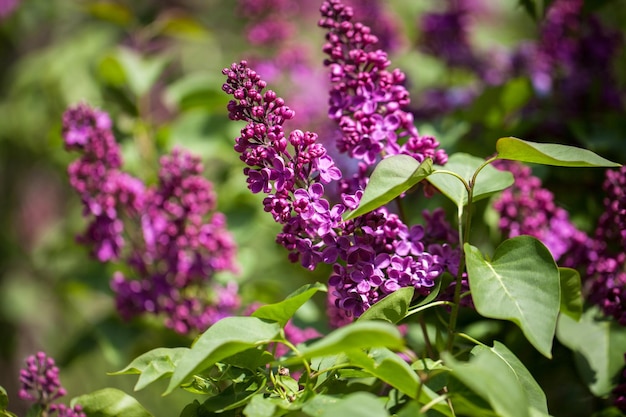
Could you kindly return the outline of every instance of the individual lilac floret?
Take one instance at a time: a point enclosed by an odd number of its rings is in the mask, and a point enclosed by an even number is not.
[[[498,161],[494,165],[500,169],[505,169],[511,171],[515,179],[514,186],[504,190],[493,206],[500,216],[499,227],[502,233],[509,238],[521,235],[530,235],[542,241],[550,251],[555,260],[562,266],[573,267],[579,266],[586,258],[586,253],[590,243],[590,238],[582,231],[578,229],[572,224],[566,211],[555,204],[553,194],[542,186],[541,180],[533,175],[530,167],[517,163],[505,161]]]
[[[600,218],[594,236],[594,245],[589,257],[587,290],[589,300],[601,307],[606,315],[614,317],[622,326],[626,326],[626,274],[625,270],[626,258],[626,167],[622,167],[618,170],[607,170],[603,188],[605,192],[604,207],[605,211]]]
[[[353,157],[364,161],[371,166],[385,156],[399,154],[409,154],[420,162],[431,157],[436,164],[444,164],[448,158],[444,150],[438,149],[439,143],[431,137],[420,136],[414,124],[413,117],[407,110],[410,100],[408,92],[404,86],[405,76],[399,69],[389,70],[390,62],[385,51],[374,48],[378,40],[369,27],[359,22],[353,23],[353,9],[342,4],[340,0],[327,0],[322,5],[319,26],[328,30],[323,50],[329,57],[323,62],[329,69],[331,85],[329,104],[329,118],[337,122],[341,132],[341,137],[338,142],[338,149]]]
[[[59,377],[59,368],[56,366],[53,358],[49,357],[43,352],[39,352],[35,355],[29,356],[26,360],[26,367],[20,371],[20,381],[21,387],[19,393],[19,397],[40,406],[45,415],[63,417],[86,417],[82,411],[82,407],[78,405],[72,408],[62,404],[57,404],[53,402],[66,395],[66,391],[61,385]]]
[[[304,268],[313,269],[321,262],[332,265],[334,272],[329,281],[336,305],[351,316],[358,316],[380,299],[401,287],[414,286],[420,294],[427,294],[444,269],[441,258],[426,251],[421,240],[424,234],[420,226],[408,227],[395,215],[383,208],[345,223],[341,216],[347,209],[357,207],[362,190],[342,194],[342,203],[332,204],[325,196],[325,185],[341,179],[341,173],[324,147],[317,142],[317,134],[295,130],[286,135],[282,124],[295,115],[272,90],[265,91],[266,83],[243,61],[223,70],[228,79],[222,89],[235,98],[228,103],[230,119],[247,121],[234,147],[248,167],[244,168],[251,191],[267,193],[264,203],[265,208],[283,228],[276,241],[290,251],[290,260],[301,263]]]
[[[221,304],[219,293],[230,299],[233,295],[218,287],[206,288],[218,271],[236,271],[234,260],[236,246],[226,227],[224,215],[216,211],[216,197],[211,183],[202,176],[203,168],[199,158],[177,149],[161,158],[158,182],[155,186],[146,187],[142,181],[122,171],[122,160],[120,151],[111,130],[111,121],[107,114],[82,104],[68,109],[64,116],[63,135],[67,149],[81,152],[81,157],[69,166],[70,183],[79,194],[84,206],[84,215],[90,219],[86,232],[78,238],[79,242],[91,248],[94,256],[101,262],[117,261],[126,264],[126,275],[117,272],[110,284],[115,293],[118,311],[126,320],[144,313],[157,314],[166,317],[166,325],[181,333],[203,330],[232,310]]]

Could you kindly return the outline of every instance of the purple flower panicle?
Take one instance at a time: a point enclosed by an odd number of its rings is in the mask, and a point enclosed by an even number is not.
[[[587,234],[577,228],[570,222],[568,212],[555,204],[553,194],[542,186],[541,180],[532,174],[531,168],[522,164],[505,161],[497,161],[496,167],[511,171],[515,179],[514,186],[504,190],[493,206],[500,216],[499,227],[502,233],[509,238],[521,235],[529,235],[535,237],[543,242],[561,266],[576,267],[583,263],[586,258],[587,249],[590,244],[590,239]]]
[[[383,208],[345,223],[341,216],[348,208],[354,208],[358,203],[362,190],[341,195],[343,203],[332,204],[325,196],[325,185],[341,180],[341,173],[314,133],[295,130],[288,134],[284,132],[283,124],[294,117],[294,112],[271,90],[265,90],[266,84],[245,60],[222,71],[227,78],[222,90],[234,97],[228,104],[230,119],[246,121],[234,149],[241,154],[240,158],[247,165],[244,169],[250,190],[255,193],[264,192],[267,196],[264,201],[265,208],[283,228],[276,241],[290,251],[289,260],[301,263],[304,268],[314,269],[320,262],[333,265],[333,273],[329,280],[336,306],[351,316],[358,316],[378,300],[401,287],[413,286],[422,294],[428,293],[444,269],[440,257],[427,252],[421,239],[424,234],[421,226],[406,227],[397,216]]]
[[[70,408],[64,404],[55,403],[56,400],[66,395],[66,390],[61,386],[59,375],[59,368],[56,366],[53,358],[49,357],[43,352],[39,352],[35,355],[29,356],[26,360],[26,367],[20,371],[20,381],[21,387],[19,393],[20,398],[31,402],[41,407],[42,411],[48,411],[49,416],[55,415],[59,417],[85,417],[80,404]]]
[[[589,300],[599,306],[607,316],[615,318],[622,326],[626,326],[626,167],[622,167],[618,170],[607,170],[603,188],[605,192],[604,205],[604,212],[599,219],[594,236],[594,243],[589,255],[587,291]]]
[[[81,157],[72,163],[68,170],[71,184],[81,197],[84,207],[84,213],[90,220],[85,233],[79,237],[79,242],[91,248],[94,256],[101,262],[115,261],[127,264],[127,276],[117,271],[110,284],[116,295],[116,305],[121,316],[126,319],[145,313],[164,315],[166,325],[180,333],[204,330],[214,322],[238,308],[238,303],[221,303],[220,294],[229,299],[236,298],[236,286],[223,287],[211,282],[216,272],[237,270],[234,260],[236,248],[233,238],[228,232],[224,215],[216,211],[216,196],[211,183],[202,176],[203,167],[199,158],[177,148],[161,158],[157,185],[146,187],[142,181],[123,171],[121,154],[111,130],[111,120],[107,114],[83,104],[68,109],[64,116],[63,131],[66,149],[81,152]]]
[[[411,155],[420,162],[430,157],[438,164],[444,164],[448,158],[443,149],[437,149],[439,144],[434,138],[420,135],[415,127],[412,114],[407,110],[410,103],[409,93],[404,86],[405,76],[399,69],[389,70],[390,62],[386,52],[380,49],[375,49],[378,40],[369,27],[359,22],[353,23],[353,9],[345,5],[339,0],[327,0],[322,5],[319,26],[327,30],[326,41],[323,50],[328,56],[324,63],[329,69],[331,88],[329,95],[329,118],[337,122],[342,135],[338,142],[338,149],[352,157],[365,161],[368,165],[372,165],[385,156],[399,154]]]

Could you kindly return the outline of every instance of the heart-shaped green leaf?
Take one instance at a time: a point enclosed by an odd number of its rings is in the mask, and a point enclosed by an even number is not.
[[[388,157],[379,162],[373,172],[365,189],[358,208],[348,213],[344,216],[344,220],[349,220],[369,212],[384,205],[408,190],[429,175],[432,171],[432,160],[429,158],[420,163],[412,157],[400,154]]]
[[[600,156],[589,150],[566,145],[546,143],[539,143],[527,141],[512,137],[499,138],[496,143],[496,147],[498,158],[533,163],[566,167],[617,167],[621,166],[620,164],[610,161]]]
[[[484,164],[485,160],[463,153],[457,153],[450,156],[445,166],[439,167],[429,176],[428,181],[455,203],[461,213],[463,207],[468,203],[468,192],[464,184],[456,177],[440,170],[450,171],[455,173],[469,183],[477,169]],[[473,202],[490,196],[505,189],[514,183],[514,179],[511,173],[506,171],[501,171],[488,164],[478,173],[473,190]]]
[[[504,241],[496,250],[492,260],[486,260],[477,248],[466,243],[464,247],[470,288],[476,309],[482,316],[498,319],[509,320],[517,324],[531,344],[546,357],[551,358],[551,350],[560,304],[560,285],[559,272],[551,253],[538,239],[523,235]]]

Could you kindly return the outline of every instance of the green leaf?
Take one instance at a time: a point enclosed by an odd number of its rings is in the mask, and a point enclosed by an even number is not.
[[[41,405],[36,403],[29,407],[28,409],[25,417],[42,417],[43,411],[44,411]]]
[[[251,370],[253,371],[271,362],[275,357],[269,352],[259,347],[255,347],[238,353],[222,360],[222,362],[231,365],[241,368]]]
[[[527,141],[512,137],[499,138],[496,143],[496,147],[498,159],[503,159],[514,160],[524,162],[567,167],[618,167],[622,165],[603,158],[591,151],[584,149],[566,145],[546,143],[539,143]]]
[[[358,208],[348,213],[344,216],[344,220],[349,220],[369,212],[384,205],[408,190],[432,173],[432,160],[429,158],[420,163],[412,157],[400,154],[388,157],[379,162],[373,172],[365,189]]]
[[[252,397],[264,390],[266,383],[266,379],[259,379],[251,378],[241,383],[232,384],[218,395],[208,398],[200,407],[201,415],[206,415],[206,412],[220,412],[237,408],[242,406],[248,402]]]
[[[228,100],[221,89],[216,87],[221,83],[218,83],[217,75],[210,73],[197,73],[188,75],[178,80],[167,86],[164,95],[164,101],[167,106],[173,109],[182,110],[188,110],[192,108],[200,108],[214,111],[221,107],[224,107]],[[220,81],[223,76],[219,73]]]
[[[559,271],[561,294],[561,298],[560,309],[561,313],[565,314],[577,321],[580,319],[583,309],[583,299],[581,289],[581,278],[579,272],[573,269],[560,267]]]
[[[519,0],[519,3],[533,19],[534,20],[538,19],[537,18],[537,7],[534,0]]]
[[[530,404],[521,384],[512,369],[496,355],[491,353],[489,349],[472,351],[473,355],[469,362],[459,362],[446,352],[442,354],[445,364],[452,369],[451,375],[455,377],[489,403],[498,416],[505,417],[530,417],[529,410]],[[451,392],[454,406],[455,392]]]
[[[389,416],[389,412],[385,409],[383,400],[373,394],[366,392],[356,392],[345,396],[335,401],[327,401],[325,404],[320,401],[315,403],[316,408],[315,413],[311,413],[311,407],[305,409],[310,416],[327,417],[348,416],[353,417],[380,417]]]
[[[182,356],[187,353],[190,349],[181,347],[179,348],[157,348],[143,354],[135,359],[125,368],[116,372],[110,373],[108,375],[141,374],[134,388],[135,391],[141,390],[150,384],[164,377],[171,375],[175,369]]]
[[[184,407],[179,417],[198,417],[199,413],[199,410],[201,405],[198,400],[194,400],[193,402]]]
[[[86,7],[89,13],[98,18],[112,22],[122,26],[128,25],[131,21],[133,17],[132,11],[127,8],[126,6],[112,2],[98,1],[100,2],[93,2],[87,5]]]
[[[9,401],[7,391],[3,388],[5,387],[0,386],[0,417],[17,417],[16,415],[12,413],[7,410]]]
[[[203,25],[196,19],[192,16],[179,13],[162,14],[159,22],[163,34],[176,37],[186,38],[200,40],[207,38],[210,34]]]
[[[507,240],[497,247],[492,261],[486,260],[477,248],[466,243],[464,247],[470,288],[476,309],[484,317],[509,320],[517,324],[531,344],[546,357],[551,358],[551,350],[560,304],[560,282],[558,268],[548,249],[537,239],[530,236],[520,236]]]
[[[8,395],[4,387],[0,386],[0,410],[6,410],[8,407],[9,400],[8,399]]]
[[[415,400],[418,391],[418,387],[420,382],[417,374],[406,361],[396,354],[385,348],[376,348],[367,353],[359,351],[349,353],[348,358],[350,363],[363,369],[372,375],[382,380]]]
[[[357,320],[384,320],[394,324],[403,319],[406,315],[414,293],[414,287],[405,287],[399,289],[388,295],[376,303],[363,313]]]
[[[320,283],[316,283],[303,286],[291,294],[285,299],[277,303],[261,306],[251,315],[254,317],[275,321],[279,323],[283,328],[290,319],[291,319],[298,309],[316,293],[319,291],[326,291],[326,286]]]
[[[383,321],[357,321],[335,330],[326,336],[308,346],[301,348],[299,358],[308,358],[332,355],[343,353],[347,351],[376,347],[386,347],[392,349],[400,349],[404,347],[404,341],[402,336],[396,326]]]
[[[513,184],[514,179],[511,173],[506,171],[501,171],[488,164],[481,170],[477,176],[473,191],[473,202],[490,196],[505,189]],[[468,192],[464,185],[459,179],[452,175],[444,173],[437,168],[429,177],[428,181],[438,189],[458,206],[460,214],[468,201]],[[486,162],[485,160],[465,153],[455,153],[449,157],[448,161],[441,169],[453,172],[457,174],[469,183],[477,169]]]
[[[328,408],[337,403],[340,399],[339,397],[335,396],[321,394],[315,396],[311,399],[303,406],[302,411],[306,413],[307,415],[315,417],[321,416],[325,411]]]
[[[136,97],[142,97],[151,89],[159,77],[169,61],[169,57],[161,55],[149,58],[143,57],[137,53],[127,48],[120,48],[114,56],[123,70],[126,81],[130,89]]]
[[[626,328],[620,326],[614,321],[601,317],[598,309],[594,307],[584,312],[578,322],[566,315],[560,315],[557,330],[557,338],[564,345],[574,351],[576,363],[579,373],[593,394],[599,397],[609,394],[614,386],[613,379],[621,370],[624,365],[624,353],[626,349]]]
[[[173,374],[165,394],[171,393],[177,387],[183,383],[196,372],[200,372],[209,368],[219,361],[235,354],[256,346],[269,343],[278,336],[281,330],[280,324],[275,322],[268,322],[255,317],[228,317],[217,322],[201,335],[192,347],[180,360],[178,365]]]
[[[152,415],[133,397],[128,395],[122,391],[112,388],[106,388],[91,393],[74,398],[71,402],[72,407],[79,403],[83,408],[83,412],[90,417],[116,417],[120,416],[129,417],[151,417]]]
[[[271,399],[265,397],[261,394],[257,394],[252,397],[244,409],[243,414],[248,417],[273,417],[277,406]]]
[[[507,80],[504,84],[493,86],[487,86],[475,100],[471,104],[468,109],[464,112],[465,120],[477,124],[483,124],[488,127],[494,129],[502,129],[502,125],[509,125],[519,117],[519,110],[532,98],[533,89],[531,84],[527,77],[518,77]]]
[[[479,354],[494,355],[499,359],[504,362],[513,373],[515,377],[520,384],[528,399],[530,406],[542,413],[547,414],[548,412],[547,401],[545,393],[522,362],[504,345],[498,341],[494,341],[494,345],[491,349],[485,346],[477,346],[472,350],[472,354]]]

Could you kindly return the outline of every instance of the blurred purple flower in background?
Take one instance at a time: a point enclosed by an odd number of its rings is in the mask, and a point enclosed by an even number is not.
[[[3,19],[9,17],[18,7],[21,1],[22,0],[0,0],[0,19]]]
[[[119,148],[111,131],[111,122],[107,114],[80,104],[67,110],[64,116],[63,133],[67,150],[78,150],[82,156],[69,166],[70,185],[80,194],[84,207],[84,215],[90,219],[86,232],[79,238],[79,242],[91,248],[94,256],[101,262],[115,261],[125,263],[128,273],[116,272],[111,282],[119,312],[125,320],[144,313],[163,315],[167,326],[183,334],[204,330],[217,320],[236,311],[239,306],[236,286],[231,285],[224,288],[213,280],[215,273],[222,271],[236,271],[235,260],[236,246],[226,227],[224,215],[216,211],[216,197],[211,183],[202,176],[203,168],[199,158],[177,149],[161,158],[157,186],[146,187],[142,181],[122,171],[122,160]]]
[[[523,235],[530,235],[542,241],[550,251],[555,260],[562,266],[573,267],[586,263],[588,249],[591,241],[587,234],[576,228],[570,220],[566,210],[556,205],[553,193],[543,187],[540,179],[532,174],[531,167],[514,162],[499,160],[494,164],[497,168],[510,171],[515,179],[514,185],[503,191],[492,206],[498,213],[500,217],[498,228],[508,238]]]

